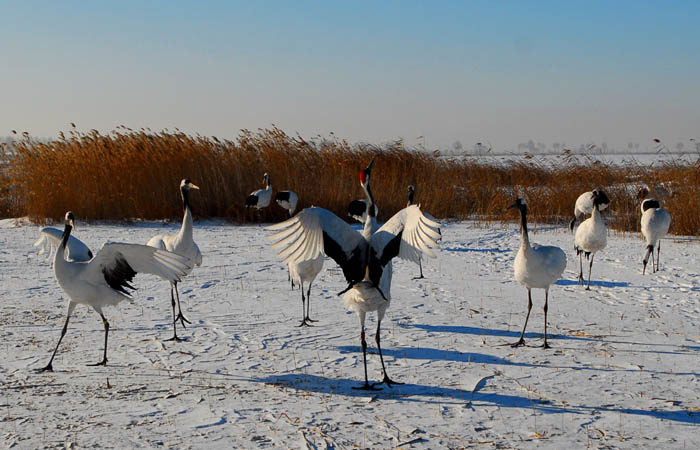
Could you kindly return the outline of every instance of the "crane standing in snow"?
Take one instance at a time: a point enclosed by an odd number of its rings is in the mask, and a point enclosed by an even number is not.
[[[540,288],[545,290],[544,317],[544,339],[543,348],[549,348],[547,340],[547,328],[548,294],[550,285],[560,278],[566,267],[566,255],[561,248],[554,246],[542,246],[530,243],[527,227],[527,213],[528,209],[525,200],[519,198],[507,209],[519,209],[521,216],[521,244],[514,262],[514,278],[528,289],[528,309],[524,326],[519,340],[511,346],[516,347],[525,345],[524,336],[532,305],[531,289]]]
[[[202,262],[202,256],[199,248],[193,238],[193,218],[189,201],[189,193],[191,189],[199,190],[199,187],[195,185],[188,179],[183,179],[180,184],[180,190],[183,203],[184,214],[180,230],[177,235],[159,235],[155,236],[148,241],[147,245],[153,247],[172,252],[186,257],[190,268],[186,275],[187,275],[193,266],[201,266]],[[183,340],[177,336],[176,325],[179,319],[184,329],[185,322],[190,323],[184,316],[181,309],[178,289],[177,285],[179,280],[175,281],[171,281],[171,304],[173,312],[173,328],[174,334],[172,338],[168,339],[177,342]],[[173,295],[173,289],[177,297],[178,314],[175,314],[175,298]]]
[[[658,271],[660,254],[660,241],[662,237],[666,235],[669,229],[671,220],[671,216],[665,209],[661,207],[658,200],[651,198],[643,201],[641,205],[642,214],[641,221],[641,230],[647,245],[646,252],[643,261],[643,273],[644,275],[649,256],[651,253],[652,265],[652,272]],[[654,266],[654,249],[655,243],[657,246],[656,255],[657,257],[656,266]]]
[[[288,263],[288,273],[293,287],[295,283],[299,285],[301,289],[302,299],[302,320],[299,327],[309,326],[311,322],[316,322],[310,318],[310,292],[312,283],[321,271],[323,267],[324,257],[323,253],[319,253],[316,257],[304,260],[296,261]],[[292,218],[298,202],[298,195],[292,191],[279,191],[275,196],[275,200],[282,208],[286,209]],[[305,281],[307,284],[307,290],[305,295],[304,288]]]
[[[588,260],[590,257],[588,284],[585,290],[590,290],[590,282],[593,260],[596,253],[606,247],[607,243],[607,228],[600,214],[599,208],[601,204],[609,204],[609,200],[606,194],[601,191],[594,191],[593,206],[591,217],[582,222],[578,228],[575,235],[575,249],[579,257],[580,267],[580,271],[578,279],[581,284],[584,282],[582,264],[582,252]]]

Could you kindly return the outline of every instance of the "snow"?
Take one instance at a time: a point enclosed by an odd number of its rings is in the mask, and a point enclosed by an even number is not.
[[[301,319],[301,293],[289,287],[286,267],[275,260],[262,226],[237,226],[216,222],[195,223],[195,236],[204,256],[204,264],[181,283],[182,310],[193,323],[180,333],[188,342],[164,342],[172,333],[168,284],[150,276],[137,276],[134,302],[104,310],[111,325],[107,367],[86,367],[102,358],[103,330],[99,315],[84,307],[77,308],[54,362],[55,373],[34,373],[48,361],[64,323],[67,303],[47,261],[32,248],[40,229],[21,220],[0,222],[0,437],[8,448],[141,448],[348,447],[457,448],[461,447],[532,448],[539,447],[700,448],[700,306],[699,243],[691,239],[664,239],[661,245],[661,271],[641,276],[644,244],[639,235],[610,233],[607,247],[597,255],[590,293],[577,284],[578,262],[573,249],[573,235],[564,227],[531,225],[531,241],[564,248],[569,261],[563,278],[550,289],[549,326],[551,351],[541,349],[543,290],[533,290],[534,304],[526,335],[527,346],[515,349],[505,345],[517,340],[526,315],[527,290],[513,280],[512,264],[519,244],[518,224],[442,223],[442,250],[436,259],[424,260],[425,280],[412,280],[419,267],[402,261],[396,262],[391,303],[382,327],[382,345],[390,378],[406,383],[374,392],[352,390],[363,381],[358,318],[345,310],[337,292],[346,287],[341,271],[329,260],[311,290],[311,317],[320,320],[308,329],[296,327]],[[94,250],[107,240],[144,243],[153,235],[178,229],[178,223],[78,224],[74,233]],[[368,354],[370,382],[382,379],[378,354]],[[373,315],[369,317],[367,333],[370,349],[375,349]]]

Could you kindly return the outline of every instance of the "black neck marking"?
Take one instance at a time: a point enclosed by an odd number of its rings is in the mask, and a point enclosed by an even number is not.
[[[642,205],[642,209],[645,211],[651,208],[660,208],[660,204],[658,200],[654,199],[648,199],[643,201]]]
[[[183,186],[181,189],[181,193],[183,201],[183,207],[185,211],[189,208],[190,208],[189,197],[189,189]]]
[[[371,192],[369,181],[366,184],[366,188],[365,188],[368,196],[367,213],[369,217],[376,217],[376,213],[375,209],[373,196]]]
[[[65,249],[72,230],[72,226],[70,224],[66,224],[64,230],[61,243],[61,246]]]

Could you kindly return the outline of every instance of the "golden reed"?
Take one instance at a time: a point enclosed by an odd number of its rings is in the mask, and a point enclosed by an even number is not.
[[[28,216],[34,221],[58,220],[70,209],[83,219],[101,220],[146,219],[180,219],[181,209],[178,186],[181,179],[188,177],[202,189],[192,197],[193,210],[198,217],[218,217],[241,223],[254,221],[276,222],[286,218],[286,212],[274,204],[256,214],[244,208],[245,198],[252,191],[261,187],[263,172],[270,173],[274,191],[292,189],[300,196],[300,208],[318,204],[345,218],[348,201],[363,197],[358,180],[359,172],[375,154],[379,154],[374,172],[373,189],[380,208],[380,218],[384,220],[406,205],[408,184],[416,185],[416,200],[424,209],[440,219],[475,219],[485,221],[515,220],[515,216],[503,213],[516,195],[527,195],[533,222],[566,224],[572,216],[574,202],[579,194],[597,187],[604,188],[612,202],[607,218],[610,227],[622,231],[638,231],[640,214],[637,193],[642,185],[663,186],[673,194],[662,203],[672,215],[672,234],[700,236],[700,160],[693,164],[678,160],[652,166],[636,163],[619,165],[563,154],[564,163],[551,163],[552,159],[525,158],[498,163],[493,159],[453,161],[405,148],[400,141],[379,146],[366,144],[352,145],[335,137],[307,140],[299,136],[290,136],[278,129],[242,130],[234,141],[167,130],[155,133],[148,129],[134,130],[121,126],[109,134],[72,132],[56,141],[39,142],[26,135],[16,143],[12,152],[5,148],[0,156],[0,217]]]

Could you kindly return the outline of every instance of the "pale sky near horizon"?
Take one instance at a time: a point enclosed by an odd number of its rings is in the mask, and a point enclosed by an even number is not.
[[[403,138],[408,145],[417,145],[423,135],[429,148],[449,148],[457,139],[468,149],[477,141],[488,142],[497,150],[514,149],[521,142],[565,143],[572,148],[590,142],[624,148],[630,141],[650,145],[651,138],[659,138],[671,146],[700,136],[700,1],[598,1],[316,1],[194,2],[176,1],[66,2],[0,0],[0,137],[13,129],[51,138],[75,122],[81,130],[97,129],[105,133],[122,124],[132,127],[171,128],[231,139],[242,128],[254,129],[272,126],[307,137],[332,133],[344,139],[377,143]]]

